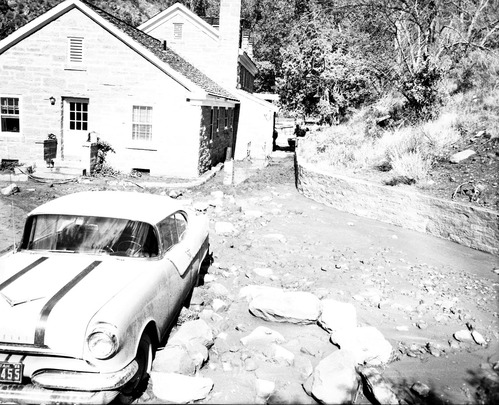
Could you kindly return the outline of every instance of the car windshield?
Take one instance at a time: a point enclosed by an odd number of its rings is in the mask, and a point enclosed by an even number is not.
[[[158,241],[152,225],[141,222],[123,219],[88,216],[53,215],[37,215],[29,218],[26,228],[24,238],[21,249],[32,250],[46,250],[60,252],[82,252],[86,253],[115,255],[133,257],[154,257],[158,255]]]

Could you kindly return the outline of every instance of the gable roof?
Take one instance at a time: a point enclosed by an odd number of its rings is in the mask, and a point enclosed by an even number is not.
[[[224,98],[229,100],[238,101],[236,97],[222,87],[161,42],[138,29],[120,20],[101,9],[89,3],[79,0],[66,0],[20,28],[0,42],[0,55],[8,49],[69,11],[76,8],[107,31],[122,41],[189,91],[196,93],[203,93],[207,95]]]
[[[207,35],[211,38],[217,41],[220,39],[220,31],[208,23],[181,3],[176,3],[163,11],[157,14],[137,27],[138,29],[147,33],[164,23],[166,21],[175,16],[180,14],[187,20],[196,25]]]

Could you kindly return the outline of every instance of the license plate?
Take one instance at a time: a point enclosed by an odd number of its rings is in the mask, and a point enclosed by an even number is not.
[[[23,364],[19,363],[14,363],[0,362],[0,382],[9,383],[16,383],[20,384],[22,382],[23,370]]]

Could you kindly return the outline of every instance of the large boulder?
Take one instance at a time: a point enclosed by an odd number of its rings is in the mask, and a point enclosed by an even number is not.
[[[187,350],[184,346],[178,345],[179,346],[167,345],[164,349],[157,352],[153,364],[152,370],[157,372],[168,373],[175,373],[187,375],[194,375],[196,371],[196,367]]]
[[[322,303],[322,312],[319,321],[320,326],[327,331],[330,332],[338,330],[354,328],[357,327],[357,316],[355,307],[351,304],[337,301],[332,299],[326,299],[321,301]]]
[[[363,379],[365,391],[377,401],[377,403],[382,404],[398,405],[399,403],[397,398],[391,385],[386,381],[384,379],[378,370],[372,367],[366,367],[359,371]]]
[[[197,342],[208,348],[213,345],[213,332],[211,328],[205,321],[201,319],[196,319],[198,320],[188,321],[181,325],[177,332],[174,335],[168,342],[168,344],[173,345],[183,345],[187,347],[190,343]]]
[[[244,299],[248,302],[250,302],[258,296],[263,295],[274,295],[281,294],[284,292],[282,289],[274,287],[262,285],[250,285],[244,287],[240,289],[239,296],[240,299]]]
[[[330,341],[342,350],[347,350],[353,353],[355,359],[358,364],[377,365],[387,364],[391,356],[392,348],[391,344],[387,341],[379,330],[371,326],[359,327],[335,331],[331,333]]]
[[[321,304],[319,299],[313,294],[306,292],[283,292],[279,294],[261,294],[255,297],[249,304],[249,310],[253,315],[270,322],[287,322],[297,324],[309,324],[316,323],[321,313]]]
[[[161,400],[179,404],[182,403],[191,403],[191,402],[204,399],[210,392],[214,385],[212,380],[208,378],[192,377],[174,373],[168,373],[156,372],[152,371],[151,376],[154,395]]]
[[[322,404],[339,404],[352,402],[359,385],[358,375],[356,371],[356,361],[351,352],[340,350],[334,352],[319,362],[312,374],[307,380],[303,386],[306,392]]]

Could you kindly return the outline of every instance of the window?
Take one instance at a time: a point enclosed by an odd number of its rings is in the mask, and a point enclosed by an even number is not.
[[[185,216],[179,212],[162,220],[158,225],[159,230],[163,244],[164,251],[168,250],[182,239],[185,233],[187,226],[187,222]]]
[[[211,124],[210,139],[212,140],[214,137],[215,133],[219,131],[219,108],[217,107],[213,107],[211,111]]]
[[[152,141],[152,107],[144,106],[133,106],[132,129],[132,139],[139,141]]]
[[[83,61],[83,38],[81,37],[69,37],[68,40],[68,59],[71,64],[76,63],[82,63]]]
[[[224,126],[227,130],[228,129],[229,119],[229,112],[228,108],[225,108],[224,122]]]
[[[88,130],[88,102],[69,102],[69,110],[70,114],[69,121],[69,126],[70,130],[80,130],[84,131]]]
[[[1,132],[19,132],[20,130],[19,98],[9,97],[2,97],[0,100],[1,108],[0,112],[1,118]]]
[[[173,38],[175,40],[181,40],[183,36],[183,24],[181,23],[174,23],[173,25],[174,29],[174,33]]]

